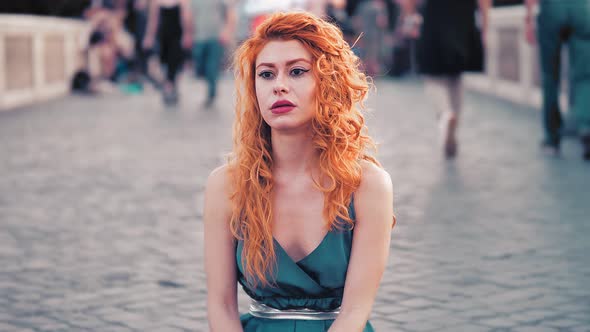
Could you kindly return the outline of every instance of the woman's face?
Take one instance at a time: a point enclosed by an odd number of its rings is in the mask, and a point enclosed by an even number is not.
[[[312,55],[298,40],[289,40],[287,41],[271,41],[266,44],[257,57],[255,65],[255,87],[257,100],[263,119],[274,131],[291,131],[308,128],[315,114],[314,103],[314,98],[316,83],[312,70]]]

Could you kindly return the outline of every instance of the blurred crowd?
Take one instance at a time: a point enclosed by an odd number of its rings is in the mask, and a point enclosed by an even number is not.
[[[330,20],[340,27],[346,39],[361,59],[367,74],[373,77],[388,76],[400,76],[415,70],[415,43],[421,23],[419,15],[404,15],[409,0],[65,0],[45,1],[26,0],[11,4],[7,11],[75,17],[88,21],[92,28],[84,43],[83,66],[75,75],[71,86],[78,91],[96,92],[117,89],[131,94],[142,93],[147,84],[162,92],[164,103],[175,104],[179,98],[176,82],[179,73],[187,69],[208,82],[209,90],[206,105],[212,105],[216,94],[216,83],[221,71],[227,67],[228,55],[241,41],[245,40],[268,15],[276,11],[305,10]]]
[[[367,74],[374,76],[399,76],[412,70],[412,34],[416,34],[416,25],[400,19],[404,0],[183,0],[91,0],[81,12],[81,17],[91,23],[91,31],[86,44],[84,56],[84,67],[74,76],[73,85],[74,90],[95,92],[117,88],[131,94],[142,92],[147,84],[162,92],[163,101],[167,104],[175,104],[179,98],[176,83],[178,74],[186,69],[208,82],[209,90],[205,106],[211,106],[215,100],[217,79],[227,64],[228,56],[237,44],[246,39],[267,16],[275,11],[305,10],[330,20],[340,27],[348,41],[362,60]]]

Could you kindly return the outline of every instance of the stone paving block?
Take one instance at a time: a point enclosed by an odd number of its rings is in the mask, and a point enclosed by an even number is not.
[[[398,302],[398,305],[408,308],[417,309],[421,309],[428,308],[433,306],[433,302],[425,299],[423,298],[412,298],[407,300]]]
[[[516,326],[520,324],[513,317],[509,316],[496,316],[498,317],[477,319],[476,322],[481,325],[483,326],[487,326],[491,328],[511,328]]]
[[[443,319],[449,315],[449,311],[443,309],[438,307],[430,307],[423,309],[417,309],[413,308],[409,311],[404,314],[401,314],[400,316],[410,320],[431,320],[435,321],[439,319]]]
[[[575,320],[566,318],[559,318],[561,319],[552,320],[545,322],[544,320],[541,324],[557,328],[558,329],[568,329],[572,327],[580,325],[579,324],[579,322]]]
[[[376,319],[371,319],[371,324],[375,330],[376,331],[409,331],[405,329],[404,328],[402,324],[397,324],[390,322],[382,320]]]
[[[436,331],[441,332],[456,332],[460,331],[479,332],[489,332],[491,328],[468,323],[460,323],[460,324],[442,327],[441,328],[437,328]]]
[[[121,311],[106,315],[100,315],[100,318],[105,321],[114,322],[118,322],[126,326],[131,328],[138,329],[145,328],[145,321],[149,320],[149,317],[143,314],[139,314],[125,311]]]
[[[173,326],[178,327],[184,329],[188,331],[197,331],[197,329],[200,325],[199,322],[195,319],[190,319],[182,318],[178,317],[180,318],[175,319],[170,323],[172,327]]]
[[[522,327],[518,327],[512,330],[515,332],[556,332],[557,330],[558,329],[548,327],[532,326],[526,326]]]
[[[590,325],[586,324],[582,325],[581,325],[573,327],[570,330],[573,332],[590,332]]]
[[[407,329],[411,331],[415,331],[419,332],[424,331],[437,331],[444,326],[442,324],[435,320],[418,320],[420,321],[408,322],[403,326]]]
[[[590,308],[589,310],[579,311],[575,311],[573,310],[569,311],[568,316],[584,324],[584,323],[590,326]]]
[[[538,309],[526,310],[514,313],[514,319],[522,323],[534,323],[542,321],[548,318],[552,318],[558,316],[555,311],[548,308],[544,308],[542,309]]]
[[[62,323],[55,319],[47,315],[38,315],[36,316],[32,316],[21,319],[26,325],[33,326],[39,329],[45,330],[50,329],[56,329],[68,327]]]
[[[379,305],[374,305],[373,308],[373,313],[375,314],[379,314],[385,317],[388,317],[389,315],[398,314],[404,314],[413,311],[413,310],[406,307],[382,303],[377,304]]]
[[[59,314],[53,314],[53,317],[60,320],[60,322],[64,323],[71,327],[71,330],[88,330],[93,331],[102,328],[106,326],[119,326],[119,324],[115,324],[111,322],[106,321],[93,316],[85,315],[73,315],[70,313],[65,313]]]
[[[4,322],[0,321],[0,331],[13,332],[31,332],[34,330],[27,328],[17,325],[14,325],[7,322]]]

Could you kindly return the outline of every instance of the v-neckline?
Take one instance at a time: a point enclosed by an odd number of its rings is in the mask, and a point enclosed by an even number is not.
[[[317,246],[309,253],[302,258],[296,261],[291,257],[277,239],[276,239],[273,234],[273,240],[282,251],[293,263],[298,264],[302,263],[305,259],[306,260],[316,252],[317,252],[326,240],[331,232],[332,231],[328,231],[324,236]]]

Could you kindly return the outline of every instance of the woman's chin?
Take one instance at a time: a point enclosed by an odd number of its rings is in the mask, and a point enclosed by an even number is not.
[[[273,132],[280,133],[290,134],[300,132],[305,132],[310,130],[311,126],[311,122],[306,123],[302,123],[297,121],[293,121],[292,119],[276,119],[268,124]]]

